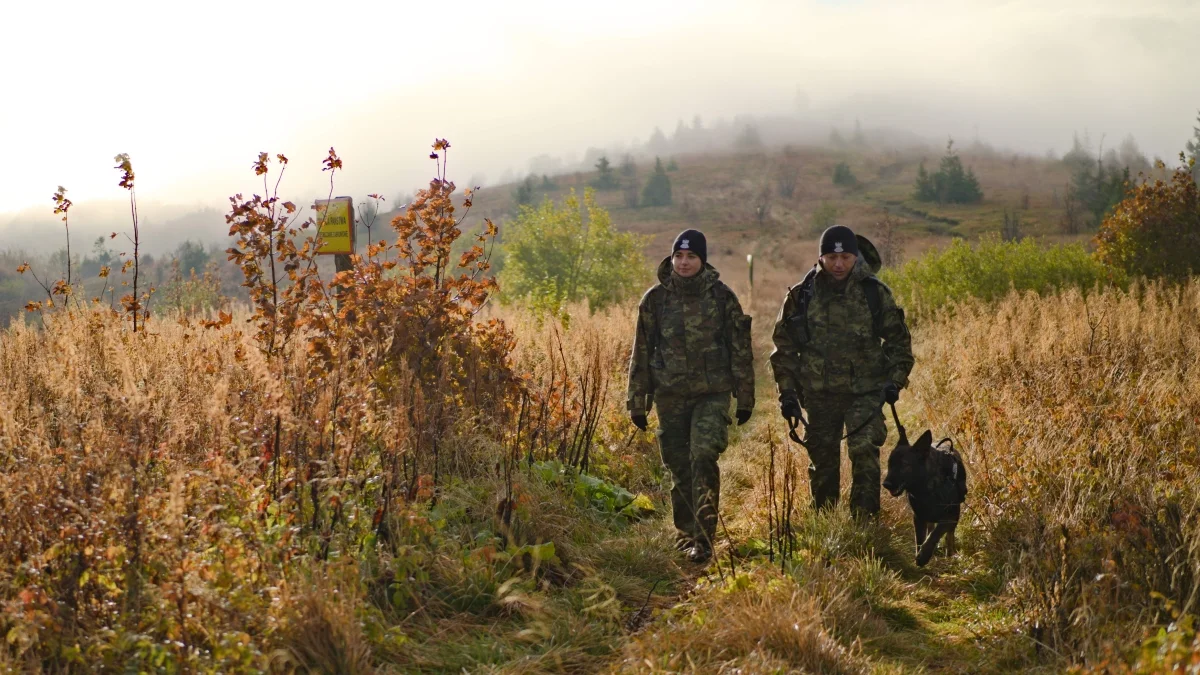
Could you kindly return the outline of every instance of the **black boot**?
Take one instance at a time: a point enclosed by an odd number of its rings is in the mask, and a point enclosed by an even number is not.
[[[706,562],[712,558],[712,548],[705,542],[698,540],[689,551],[688,557],[690,561],[697,564]]]

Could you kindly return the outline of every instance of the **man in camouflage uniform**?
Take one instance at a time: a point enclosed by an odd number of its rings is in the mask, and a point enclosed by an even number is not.
[[[810,458],[810,484],[815,508],[833,507],[838,500],[840,487],[840,447],[842,438],[848,433],[848,452],[852,467],[851,512],[857,517],[873,517],[880,508],[880,471],[879,450],[887,435],[881,408],[883,402],[895,403],[914,363],[910,338],[902,309],[897,306],[889,289],[873,275],[873,271],[860,254],[855,234],[845,226],[833,226],[821,236],[819,262],[805,282],[789,289],[773,331],[774,351],[769,358],[779,391],[782,414],[794,427],[801,418],[801,405],[808,413],[807,448]]]
[[[735,294],[719,279],[719,274],[706,260],[706,238],[698,230],[685,230],[675,240],[671,255],[658,265],[658,283],[641,300],[630,361],[627,406],[635,426],[646,431],[646,417],[652,404],[656,406],[659,422],[658,437],[662,459],[673,476],[672,507],[679,548],[688,550],[690,559],[700,563],[710,558],[716,529],[720,479],[717,459],[727,446],[731,396],[737,399],[737,422],[742,425],[750,418],[754,403],[754,380],[750,334],[750,317],[744,315]]]

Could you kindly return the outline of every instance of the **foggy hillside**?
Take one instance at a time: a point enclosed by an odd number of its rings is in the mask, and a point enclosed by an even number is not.
[[[461,187],[483,186],[490,201],[497,192],[507,194],[514,184],[530,176],[571,176],[593,172],[600,156],[615,164],[628,157],[634,161],[653,164],[655,157],[722,157],[750,153],[778,151],[786,147],[809,148],[820,152],[895,153],[936,158],[944,148],[947,136],[925,135],[899,128],[872,126],[852,116],[835,123],[818,122],[801,115],[773,116],[741,115],[709,122],[698,114],[669,128],[653,127],[643,140],[567,149],[555,154],[543,153],[527,158],[523,166],[509,168],[491,178],[455,155],[451,175]],[[224,220],[229,198],[236,192],[248,194],[262,191],[249,170],[231,194],[205,194],[192,200],[191,206],[139,199],[139,215],[145,237],[145,251],[154,254],[168,253],[187,240],[224,245],[228,230]],[[53,203],[47,198],[43,206],[29,207],[8,215],[0,214],[0,249],[38,254],[62,248],[62,225],[53,212]],[[115,200],[88,200],[75,204],[71,213],[71,233],[74,242],[85,242],[130,230],[129,203]],[[349,194],[361,201],[367,192],[383,193],[385,212],[401,206],[423,182],[391,184],[391,191],[377,186],[360,192],[350,189],[348,176],[364,169],[339,149],[347,168],[335,182],[334,194]],[[1131,165],[1135,173],[1149,164],[1134,136],[1126,134],[1123,141],[1105,136],[1094,138],[1085,130],[1074,135],[1075,143],[1083,143],[1088,151],[1116,157],[1118,144],[1125,157],[1142,157]],[[293,160],[283,184],[283,195],[302,206],[329,195],[297,187],[323,174],[315,161],[306,167]],[[1055,161],[1071,148],[1071,136],[1044,154],[1032,154],[997,146],[973,136],[957,137],[958,147],[968,153],[1016,155]],[[105,176],[108,168],[101,163],[92,172]],[[503,219],[508,212],[498,211],[487,215]],[[407,170],[415,165],[407,160],[397,168]],[[1181,131],[1179,147],[1188,135]]]

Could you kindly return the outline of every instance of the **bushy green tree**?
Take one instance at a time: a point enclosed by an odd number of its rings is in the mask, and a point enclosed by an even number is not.
[[[118,256],[106,247],[110,238],[102,235],[97,237],[94,241],[91,254],[85,257],[82,263],[82,270],[84,275],[93,276],[99,272],[102,267],[106,266],[111,268],[119,265]]]
[[[636,164],[631,154],[627,154],[623,157],[620,169],[621,176],[632,177],[636,176],[637,171]]]
[[[964,167],[960,157],[953,151],[953,140],[950,140],[937,172],[931,175],[925,170],[923,161],[919,167],[913,197],[919,201],[935,201],[939,203],[949,203],[968,204],[982,201],[983,196],[981,187],[972,169]]]
[[[655,172],[649,178],[642,191],[642,205],[647,206],[663,206],[672,204],[672,186],[660,158],[656,158]]]
[[[762,148],[763,144],[760,134],[756,126],[748,123],[738,135],[735,141],[735,145],[738,149],[745,150],[757,150]]]
[[[1186,143],[1187,158],[1192,161],[1191,171],[1195,181],[1200,182],[1200,126],[1193,127],[1194,137]],[[1200,125],[1200,111],[1197,112],[1197,124]]]
[[[193,269],[198,273],[203,272],[210,258],[210,254],[202,244],[187,239],[177,247],[172,257],[179,261],[179,266],[184,274],[189,274]]]
[[[919,164],[918,173],[914,188],[913,198],[919,201],[926,202],[935,201],[937,198],[937,193],[931,176],[925,168],[924,161]]]
[[[502,301],[507,302],[523,301],[540,310],[558,314],[568,303],[586,300],[594,311],[631,297],[641,289],[649,272],[642,252],[646,237],[615,230],[608,212],[597,204],[592,189],[586,189],[582,205],[573,189],[560,206],[547,198],[538,207],[525,206],[508,226],[503,245],[505,264],[499,278]]]
[[[601,156],[595,165],[598,172],[596,179],[592,183],[593,187],[600,190],[610,190],[619,188],[620,184],[611,166],[611,163],[606,156]]]
[[[841,186],[853,186],[857,184],[857,180],[850,167],[847,162],[839,162],[835,167],[833,173],[833,184]]]
[[[1128,185],[1130,181],[1130,173],[1128,167],[1120,169],[1114,166],[1105,166],[1098,161],[1094,164],[1077,164],[1069,188],[1070,194],[1092,217],[1092,222],[1098,225],[1109,212],[1127,196]]]
[[[1103,222],[1097,237],[1096,257],[1103,262],[1132,274],[1180,280],[1200,270],[1200,188],[1192,176],[1196,166],[1181,153],[1182,164],[1174,172],[1170,182],[1159,180],[1134,187],[1127,198],[1121,202]]]
[[[513,194],[514,200],[518,207],[532,204],[534,197],[534,193],[536,186],[535,180],[533,175],[529,175],[526,179],[519,183]]]

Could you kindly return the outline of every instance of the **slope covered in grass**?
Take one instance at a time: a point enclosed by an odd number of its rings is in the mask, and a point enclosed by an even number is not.
[[[919,366],[899,411],[910,432],[928,427],[954,438],[972,473],[968,508],[959,529],[960,554],[918,570],[912,562],[911,522],[904,500],[887,497],[879,524],[861,527],[843,513],[811,514],[807,507],[806,459],[784,439],[764,372],[759,408],[723,457],[723,524],[717,559],[700,569],[670,549],[664,478],[650,437],[633,432],[623,418],[620,389],[630,312],[574,317],[569,330],[513,314],[515,361],[536,380],[566,368],[577,378],[593,362],[606,375],[590,478],[564,471],[552,452],[513,464],[486,434],[457,433],[441,450],[454,462],[434,491],[422,489],[379,512],[374,449],[331,459],[347,479],[312,468],[323,480],[276,485],[251,419],[280,392],[249,339],[231,326],[214,329],[161,321],[136,336],[104,314],[52,315],[42,327],[14,326],[0,337],[0,502],[6,515],[0,569],[4,666],[21,671],[84,672],[95,668],[221,672],[872,672],[1062,670],[1070,665],[1163,667],[1192,655],[1191,618],[1200,573],[1197,469],[1200,285],[1145,287],[1080,294],[1010,296],[994,305],[959,305],[953,321],[923,321],[914,334]],[[770,528],[792,472],[792,555],[782,560]],[[764,318],[755,302],[757,351],[765,352]]]
[[[666,172],[672,184],[672,206],[630,206],[623,188],[597,191],[598,203],[609,211],[617,228],[653,236],[647,250],[655,254],[669,247],[670,238],[686,227],[697,227],[709,235],[711,253],[742,259],[750,252],[777,265],[809,264],[809,246],[823,228],[822,213],[878,241],[885,236],[879,224],[890,213],[901,235],[894,248],[907,258],[959,236],[970,241],[985,233],[1000,234],[1007,215],[1019,219],[1018,234],[1073,242],[1091,236],[1082,212],[1080,233],[1066,235],[1063,222],[1073,170],[1063,161],[992,151],[985,146],[955,150],[979,178],[985,198],[978,204],[939,204],[914,200],[914,186],[920,164],[935,172],[945,148],[888,150],[854,147],[839,149],[806,146],[676,157],[677,170]],[[516,211],[516,185],[496,185],[480,190],[477,205],[499,223]],[[554,177],[551,189],[538,180],[531,196],[536,203],[547,197],[560,202],[571,188],[581,192],[596,181],[595,170]],[[652,159],[637,163],[634,177],[613,171],[621,186],[645,184],[655,165]],[[837,165],[848,165],[856,182],[839,185],[832,180]],[[783,185],[794,181],[791,191]]]

